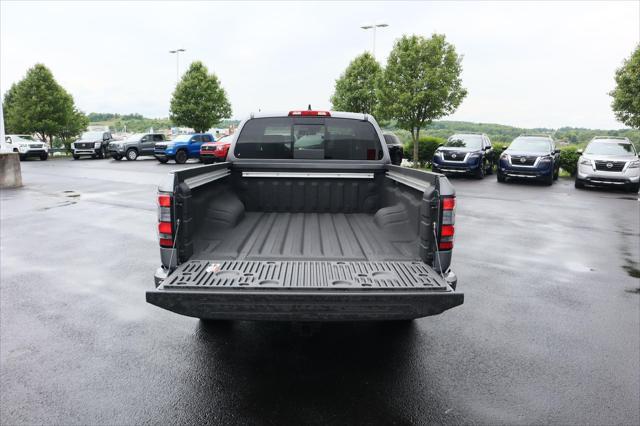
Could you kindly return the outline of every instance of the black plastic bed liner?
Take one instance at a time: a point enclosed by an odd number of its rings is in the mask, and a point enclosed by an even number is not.
[[[437,314],[463,303],[463,294],[454,292],[442,277],[426,264],[418,261],[400,262],[382,261],[219,261],[192,260],[181,265],[155,290],[147,291],[147,301],[160,307],[185,315],[208,319],[295,320],[303,321],[412,319]]]
[[[448,287],[446,281],[430,267],[420,261],[404,262],[380,261],[376,262],[358,261],[347,262],[343,261],[214,261],[192,260],[183,264],[167,278],[163,284],[163,288],[235,288],[239,287],[260,288],[338,288],[359,289],[380,288],[416,288],[445,291]]]

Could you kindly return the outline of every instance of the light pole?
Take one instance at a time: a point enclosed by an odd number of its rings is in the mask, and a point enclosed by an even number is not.
[[[176,54],[176,77],[177,85],[179,82],[179,56],[180,52],[182,52],[186,51],[186,49],[180,48],[181,49],[171,50],[170,49],[169,53],[174,54]]]
[[[367,30],[372,29],[373,31],[373,48],[372,53],[375,60],[376,54],[375,55],[376,38],[376,29],[379,27],[383,28],[384,27],[388,27],[389,25],[385,23],[382,23],[378,24],[370,24],[361,26],[362,29]]]

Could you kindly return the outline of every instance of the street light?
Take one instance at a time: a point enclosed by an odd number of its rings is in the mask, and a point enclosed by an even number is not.
[[[186,51],[186,49],[180,48],[181,49],[171,50],[170,49],[169,53],[174,54],[176,54],[176,77],[177,85],[179,82],[179,56],[180,52],[182,52]]]
[[[382,23],[378,24],[369,24],[361,26],[362,29],[366,30],[373,29],[373,48],[372,53],[375,60],[375,55],[376,35],[376,29],[379,27],[383,28],[384,27],[388,27],[389,25],[385,23]]]

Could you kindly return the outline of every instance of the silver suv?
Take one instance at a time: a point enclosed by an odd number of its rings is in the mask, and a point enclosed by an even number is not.
[[[575,184],[575,188],[583,188],[587,185],[602,186],[616,186],[623,187],[631,192],[637,193],[640,188],[640,162],[635,148],[628,138],[605,136],[593,138],[584,151],[577,151],[582,154],[578,161],[578,169]]]

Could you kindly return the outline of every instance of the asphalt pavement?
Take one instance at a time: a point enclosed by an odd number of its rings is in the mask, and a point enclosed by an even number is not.
[[[379,323],[326,324],[311,328],[282,323],[237,322],[205,323],[146,304],[145,291],[153,287],[153,271],[159,266],[155,186],[168,170],[194,165],[162,165],[151,159],[135,161],[53,159],[22,162],[24,188],[2,191],[0,201],[0,424],[345,424],[425,424],[429,423],[530,424],[640,424],[640,205],[637,194],[574,189],[572,180],[562,179],[551,187],[522,183],[498,184],[494,175],[481,180],[453,179],[458,199],[453,267],[459,278],[458,289],[465,293],[465,304],[439,315],[401,324]]]

